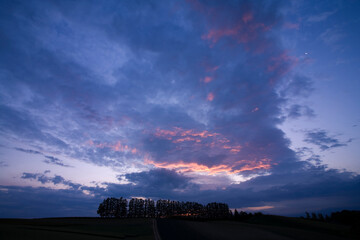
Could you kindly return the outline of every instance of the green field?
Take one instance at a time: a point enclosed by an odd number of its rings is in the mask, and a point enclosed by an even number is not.
[[[5,240],[9,239],[20,240],[26,239],[27,240],[50,239],[54,240],[73,239],[79,240],[82,239],[91,240],[114,239],[150,240],[154,239],[151,219],[111,219],[89,218],[52,218],[48,219],[0,219],[0,239]]]

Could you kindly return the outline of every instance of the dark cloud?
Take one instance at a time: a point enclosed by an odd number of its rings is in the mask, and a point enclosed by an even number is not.
[[[63,163],[63,161],[55,157],[51,156],[45,156],[46,159],[44,161],[45,163],[57,165],[65,167],[70,167],[72,166]]]
[[[22,176],[21,177],[21,178],[26,179],[38,179],[36,178],[42,174],[27,173],[24,172]]]
[[[319,166],[320,165],[322,164],[321,156],[315,153],[314,153],[313,149],[307,147],[304,147],[297,149],[297,153],[301,159],[302,159],[309,162]]]
[[[24,172],[21,177],[23,179],[33,179],[42,183],[42,184],[49,183],[53,183],[54,185],[61,184],[68,186],[73,189],[78,189],[82,186],[79,184],[74,183],[71,181],[67,180],[62,177],[58,175],[53,176],[55,177],[50,177],[46,175],[50,171],[46,171],[43,173],[30,173]]]
[[[58,138],[49,133],[43,131],[42,128],[46,126],[42,125],[43,120],[39,119],[33,119],[36,118],[27,112],[21,112],[12,108],[0,104],[0,114],[3,116],[0,120],[0,131],[4,134],[19,138],[30,139],[36,140],[46,144],[53,145],[60,148],[66,148],[67,144]]]
[[[7,167],[9,165],[3,161],[0,161],[0,167]]]
[[[319,211],[329,209],[339,209],[339,207],[351,209],[359,209],[358,203],[360,194],[360,178],[348,172],[340,172],[333,170],[325,170],[323,166],[315,167],[308,165],[309,169],[295,172],[258,177],[243,183],[230,185],[225,189],[205,190],[200,191],[200,186],[190,182],[192,180],[182,176],[175,172],[164,170],[157,170],[159,174],[153,174],[155,171],[149,171],[132,174],[128,174],[127,177],[137,184],[123,184],[107,183],[105,188],[83,186],[80,188],[72,188],[68,190],[69,198],[74,194],[76,204],[78,198],[84,195],[78,191],[78,189],[90,191],[92,197],[84,199],[84,206],[88,206],[86,210],[94,213],[96,206],[95,201],[100,202],[102,197],[113,196],[118,197],[122,196],[128,198],[135,196],[143,196],[155,198],[171,199],[188,201],[193,200],[205,203],[212,201],[221,201],[229,203],[230,207],[235,208],[242,208],[267,205],[274,206],[274,209],[265,211],[280,212],[287,215],[297,216],[301,215],[306,211]],[[34,192],[48,192],[50,199],[59,194],[63,193],[65,190],[52,190],[40,188],[34,188]],[[72,201],[68,200],[64,203],[60,203],[61,207],[73,206]],[[49,181],[60,182],[65,181],[59,175]],[[43,175],[29,174],[23,173],[29,178],[33,179]],[[2,197],[10,196],[12,195],[1,190]],[[73,214],[82,213],[78,209],[74,209]],[[9,189],[6,191],[14,191],[3,185],[1,189]],[[19,192],[20,189],[30,189],[27,187],[17,187]],[[320,200],[321,204],[314,204]],[[3,209],[7,204],[3,203]],[[284,183],[283,178],[288,180]],[[24,195],[29,193],[25,190]],[[33,216],[39,216],[38,213]]]
[[[125,178],[129,181],[144,188],[150,188],[159,190],[168,189],[174,190],[183,189],[187,188],[190,185],[189,182],[192,179],[174,171],[159,168],[145,172],[125,174]]]
[[[288,110],[288,117],[291,118],[296,119],[302,116],[311,117],[315,117],[315,115],[314,110],[307,106],[299,105],[300,104],[295,104],[291,106],[290,107]]]
[[[221,199],[221,201],[228,202],[232,207],[241,208],[245,207],[270,205],[275,207],[272,211],[273,213],[280,212],[297,216],[301,215],[306,211],[320,211],[329,208],[338,208],[359,209],[357,202],[359,199],[359,192],[358,187],[360,183],[359,177],[354,176],[350,173],[341,173],[330,170],[326,170],[322,167],[315,168],[313,167],[304,171],[300,171],[289,174],[275,174],[270,176],[258,177],[239,185],[232,185],[225,190],[212,191],[205,191],[202,195],[203,199]],[[309,204],[310,201],[321,201],[322,205],[315,202]],[[285,183],[283,179],[288,179]]]
[[[281,87],[281,94],[282,96],[286,96],[291,98],[296,97],[308,97],[310,93],[314,90],[313,83],[312,79],[304,75],[297,74],[293,76],[284,80],[286,80]]]
[[[315,131],[310,131],[306,132],[306,137],[304,141],[319,146],[321,150],[329,150],[338,147],[343,147],[348,145],[346,144],[352,141],[350,138],[348,141],[344,142],[340,140],[335,137],[329,136],[328,132],[324,130],[313,130]]]
[[[46,156],[46,155],[43,157],[47,158],[42,162],[44,162],[48,164],[52,164],[65,167],[71,167],[70,165],[64,164],[62,160],[52,156]],[[42,152],[34,150],[29,149],[17,148],[16,146],[15,150],[22,152],[33,154],[40,155],[45,155]]]
[[[0,199],[11,199],[16,196],[22,199],[28,194],[30,199],[36,198],[38,202],[31,202],[36,209],[58,204],[59,208],[71,208],[73,215],[80,215],[85,212],[94,216],[97,205],[105,197],[122,197],[130,198],[136,196],[152,197],[156,200],[160,198],[188,201],[198,201],[202,203],[213,201],[228,202],[231,208],[243,208],[257,206],[274,206],[274,209],[265,210],[266,212],[297,216],[301,215],[306,211],[315,211],[340,210],[338,208],[359,209],[358,202],[360,198],[360,178],[350,172],[342,172],[335,170],[328,170],[322,165],[315,167],[308,162],[306,169],[254,178],[240,184],[233,184],[225,188],[220,188],[212,190],[201,190],[201,186],[192,182],[192,179],[176,172],[163,169],[158,169],[119,176],[121,180],[126,179],[131,182],[126,184],[108,183],[102,183],[105,187],[72,186],[67,190],[53,190],[40,188],[0,186]],[[61,183],[67,185],[68,181],[60,176],[48,177],[40,173],[24,173],[22,178],[35,179],[43,183],[51,182],[55,184]],[[26,211],[22,213],[14,211],[10,205],[10,201],[1,201],[0,208],[3,214],[12,214],[19,217],[42,217],[44,212],[31,212],[34,216]],[[71,211],[64,211],[64,213],[55,216],[71,216]],[[57,195],[60,199],[58,203],[51,202]],[[37,205],[42,201],[48,202],[43,207]],[[83,207],[78,207],[80,199],[83,203]],[[84,195],[84,189],[89,195]],[[31,188],[34,193],[29,193]],[[50,213],[55,214],[51,209]],[[34,197],[39,193],[39,197]],[[18,208],[22,209],[23,205]]]
[[[151,175],[152,171],[136,173],[130,177],[139,184],[134,186],[131,184],[109,184],[107,188],[106,194],[117,196],[149,196],[159,198],[182,200],[195,200],[204,203],[211,201],[221,201],[229,203],[231,208],[240,208],[269,205],[274,206],[273,213],[280,212],[289,215],[293,215],[297,216],[301,215],[306,211],[318,211],[337,208],[360,209],[357,203],[360,198],[359,192],[360,180],[359,176],[350,172],[342,172],[335,170],[329,170],[323,165],[319,165],[315,167],[312,163],[307,163],[305,169],[258,177],[239,184],[233,184],[224,189],[220,188],[213,190],[200,190],[201,186],[197,184],[191,183],[192,179],[177,176],[175,179],[180,179],[185,185],[175,191],[171,188],[167,188],[168,184],[164,182],[168,179],[173,179],[176,173],[164,171],[158,175]],[[321,201],[321,204],[310,204],[311,201]],[[174,187],[179,187],[175,183]],[[178,180],[169,180],[173,182]]]
[[[35,150],[27,149],[19,148],[15,147],[17,148],[13,148],[18,151],[32,154],[37,154],[42,155],[44,154],[40,152]]]

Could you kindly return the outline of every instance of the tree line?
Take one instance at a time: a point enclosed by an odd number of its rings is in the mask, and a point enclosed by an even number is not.
[[[339,212],[332,212],[330,215],[326,214],[325,216],[321,213],[314,213],[305,212],[305,219],[323,222],[339,223],[340,224],[351,225],[355,223],[359,224],[360,226],[360,211],[351,210],[343,210]]]
[[[97,212],[101,217],[130,218],[152,218],[175,217],[177,216],[182,217],[205,218],[210,219],[223,219],[228,218],[233,215],[227,204],[214,202],[205,205],[195,202],[189,202],[166,200],[162,199],[155,201],[151,199],[133,198],[129,201],[123,197],[117,198],[106,198],[99,205]]]

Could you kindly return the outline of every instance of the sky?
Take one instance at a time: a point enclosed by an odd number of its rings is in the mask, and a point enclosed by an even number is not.
[[[229,203],[229,208],[290,216],[302,216],[306,211],[326,213],[343,209],[360,210],[360,108],[360,45],[360,2],[355,0],[339,1],[203,1],[199,0],[149,1],[2,1],[0,8],[0,217],[41,217],[96,216],[97,205],[106,197],[141,197],[206,203],[215,201]]]

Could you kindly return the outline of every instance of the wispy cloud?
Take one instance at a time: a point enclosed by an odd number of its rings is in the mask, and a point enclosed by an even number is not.
[[[307,19],[308,22],[321,22],[326,20],[331,16],[337,12],[336,10],[332,11],[328,11],[324,12],[314,15],[309,16]]]
[[[329,150],[334,148],[347,146],[347,142],[348,143],[352,141],[352,139],[350,139],[346,141],[342,141],[334,136],[329,136],[329,134],[327,131],[323,130],[319,129],[321,130],[315,130],[306,132],[306,137],[304,141],[319,146],[321,150]]]
[[[46,159],[44,161],[45,163],[52,164],[64,167],[70,167],[72,166],[63,163],[63,161],[55,157],[51,156],[45,156]]]
[[[78,189],[82,186],[79,184],[73,183],[72,181],[66,180],[61,176],[57,175],[53,176],[55,177],[50,177],[46,175],[50,171],[46,171],[43,173],[32,173],[24,172],[21,177],[23,179],[32,179],[38,181],[43,184],[50,183],[54,184],[55,185],[62,184],[69,187],[73,189]]]
[[[23,152],[33,154],[37,154],[42,155],[44,154],[40,152],[35,150],[28,149],[18,148],[17,147],[13,149],[15,149],[15,150]]]
[[[45,158],[44,162],[48,164],[52,164],[64,167],[71,167],[70,165],[64,164],[65,163],[61,160],[55,157],[51,156],[44,155],[42,152],[30,149],[26,149],[15,147],[14,149],[21,152],[32,154],[39,155],[43,155]]]
[[[6,162],[2,161],[0,161],[0,167],[7,167],[8,165]]]
[[[302,116],[305,116],[310,118],[315,117],[315,113],[314,110],[307,106],[297,104],[293,104],[295,105],[292,105],[287,109],[288,115],[289,118],[296,119]]]
[[[341,40],[343,40],[345,36],[345,34],[342,30],[340,26],[335,26],[325,30],[325,31],[320,34],[319,39],[327,45],[331,47],[335,50],[341,49],[344,47],[341,43]]]

